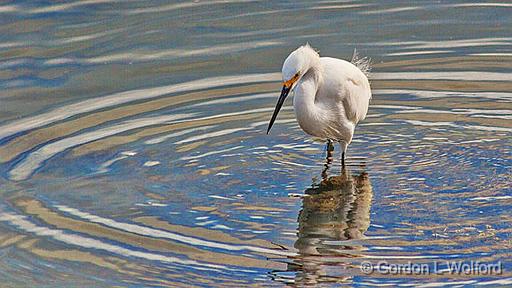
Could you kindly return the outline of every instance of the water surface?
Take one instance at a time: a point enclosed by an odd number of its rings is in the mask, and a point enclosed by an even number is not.
[[[0,5],[0,226],[0,278],[7,287],[59,287],[302,286],[322,283],[328,286],[392,286],[419,287],[512,285],[510,250],[512,194],[512,64],[511,5],[504,2],[366,2],[306,1],[302,2],[212,1],[206,2],[108,1],[19,2]],[[341,172],[337,150],[330,168],[324,172],[325,144],[302,133],[295,120],[290,100],[283,109],[270,136],[264,133],[280,89],[280,67],[289,52],[307,41],[325,55],[349,59],[355,49],[372,59],[372,100],[368,118],[359,125],[349,150],[347,170]],[[438,273],[429,275],[362,273],[360,263],[375,263],[445,265],[446,261],[501,263],[503,270],[500,275]]]

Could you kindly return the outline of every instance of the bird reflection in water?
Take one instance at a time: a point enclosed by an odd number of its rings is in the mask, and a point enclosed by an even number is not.
[[[298,217],[298,238],[293,246],[297,249],[298,255],[291,258],[288,264],[288,273],[293,272],[293,280],[282,274],[274,278],[299,286],[310,285],[324,283],[345,283],[350,282],[351,275],[358,274],[359,265],[351,262],[364,248],[358,239],[362,239],[370,224],[370,210],[372,198],[372,189],[368,174],[363,172],[353,176],[347,167],[342,168],[341,175],[329,177],[327,173],[332,159],[332,144],[328,144],[328,153],[326,165],[322,173],[322,181],[311,188],[306,189],[302,208]]]

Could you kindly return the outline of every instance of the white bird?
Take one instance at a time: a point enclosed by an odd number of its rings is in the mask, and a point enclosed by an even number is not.
[[[359,59],[355,51],[352,62],[330,57],[322,57],[307,43],[294,51],[285,60],[282,69],[283,85],[282,90],[267,130],[268,134],[289,92],[294,91],[293,105],[296,117],[300,127],[308,134],[327,140],[329,146],[332,140],[339,142],[342,150],[342,165],[345,166],[345,156],[348,146],[351,142],[357,124],[366,117],[370,100],[372,96],[369,82],[367,77],[369,69],[369,61],[365,58]]]

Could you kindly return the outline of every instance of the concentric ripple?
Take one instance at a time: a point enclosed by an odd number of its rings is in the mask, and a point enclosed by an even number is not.
[[[77,1],[57,4],[18,3],[1,5],[3,41],[0,46],[0,161],[0,278],[11,286],[155,287],[304,286],[319,285],[434,287],[461,285],[512,286],[510,251],[512,184],[512,82],[509,26],[511,6],[503,3],[378,3],[290,2],[224,1],[169,3],[130,1]],[[341,169],[337,146],[328,166],[323,140],[305,136],[296,123],[290,100],[286,103],[270,135],[265,130],[280,88],[279,65],[291,48],[308,40],[326,55],[350,58],[355,45],[361,53],[373,58],[371,83],[374,93],[367,119],[358,126],[348,157],[346,170]],[[424,264],[445,272],[423,275],[374,273],[369,275],[360,269],[362,264],[382,262]],[[449,261],[500,263],[503,270],[500,275],[446,273]]]

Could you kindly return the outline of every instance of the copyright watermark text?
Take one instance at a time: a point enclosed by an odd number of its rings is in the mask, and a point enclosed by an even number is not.
[[[375,263],[367,261],[361,263],[360,268],[364,274],[369,274],[376,273],[384,275],[429,275],[438,274],[461,275],[501,275],[503,272],[503,266],[501,261],[493,263],[477,261],[450,261],[427,263],[416,263],[412,262],[398,263],[393,263],[383,260]]]

